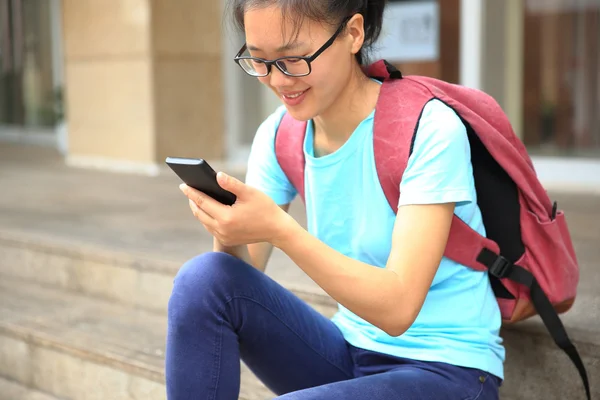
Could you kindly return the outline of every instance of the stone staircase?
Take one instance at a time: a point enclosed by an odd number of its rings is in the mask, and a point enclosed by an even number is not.
[[[178,181],[167,172],[155,178],[125,176],[67,169],[52,155],[27,148],[27,157],[17,153],[22,149],[0,150],[0,400],[89,400],[93,399],[144,400],[165,399],[163,366],[167,302],[174,275],[181,264],[194,255],[211,249],[211,240],[190,216],[184,199],[177,189]],[[596,267],[600,256],[600,196],[555,194],[562,208],[566,210],[582,267],[580,295],[574,308],[562,318],[588,369],[594,398],[600,398],[600,273]],[[578,374],[566,356],[557,349],[538,318],[503,330],[507,348],[506,382],[502,390],[502,399],[584,399]],[[335,303],[282,253],[275,251],[267,273],[329,317],[335,310]],[[273,398],[272,394],[243,367],[241,399],[254,400]],[[291,213],[304,223],[301,204],[294,204]],[[34,166],[21,161],[28,158],[37,160]]]
[[[0,235],[0,375],[12,385],[18,384],[53,395],[60,399],[86,400],[91,399],[165,399],[163,369],[166,320],[166,304],[176,267],[173,263],[146,259],[129,255],[89,249],[83,251],[50,239],[26,240],[22,234],[14,236],[2,231]],[[242,400],[268,399],[271,394],[242,363]],[[335,310],[334,302],[320,293],[296,288],[295,292],[324,314],[331,316]],[[0,380],[0,400],[4,391]]]
[[[42,392],[36,390],[30,389],[12,381],[2,378],[0,378],[0,400],[12,400],[16,399],[25,400],[56,400],[56,397],[51,396]]]

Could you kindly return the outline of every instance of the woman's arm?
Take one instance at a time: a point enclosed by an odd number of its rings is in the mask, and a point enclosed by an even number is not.
[[[455,203],[439,203],[428,205],[407,205],[399,207],[392,236],[392,249],[385,268],[379,268],[350,258],[329,247],[306,231],[289,215],[263,193],[232,178],[219,173],[218,178],[222,187],[236,194],[238,199],[232,207],[223,205],[208,196],[182,184],[182,189],[189,198],[193,213],[220,242],[229,247],[250,243],[268,242],[281,249],[320,286],[332,297],[354,313],[393,336],[399,336],[412,325],[422,306],[441,260],[447,241],[454,212]]]
[[[442,258],[448,237],[455,207],[453,203],[448,204],[412,205],[400,207],[396,218],[392,241],[392,249],[385,269],[379,268],[353,259],[343,255],[312,236],[299,225],[289,220],[279,236],[275,238],[274,245],[283,251],[320,286],[334,299],[354,313],[392,336],[399,336],[411,326],[420,311]]]
[[[391,335],[400,335],[410,327],[421,309],[445,250],[456,205],[476,202],[470,147],[465,126],[453,110],[440,101],[433,100],[424,109],[414,143],[413,153],[410,157],[400,185],[400,204],[392,235],[392,248],[385,268],[379,268],[344,256],[308,233],[264,193],[222,173],[218,174],[219,185],[237,195],[237,200],[233,207],[227,207],[189,188],[183,188],[185,194],[192,200],[194,213],[221,242],[232,245],[246,243],[269,242],[282,250],[319,285],[341,304],[359,316]]]

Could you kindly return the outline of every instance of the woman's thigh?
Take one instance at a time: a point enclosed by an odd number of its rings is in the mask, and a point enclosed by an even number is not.
[[[277,394],[289,393],[297,390],[353,378],[353,363],[349,347],[341,332],[333,322],[318,312],[290,291],[258,271],[259,276],[256,282],[264,289],[259,291],[253,290],[250,296],[242,295],[233,297],[230,303],[230,310],[238,318],[236,326],[240,347],[240,355],[242,360],[264,384]]]
[[[315,400],[319,399],[342,400],[366,399],[375,400],[498,400],[498,381],[495,377],[480,371],[433,363],[423,368],[425,364],[415,363],[401,366],[389,371],[345,381],[328,384],[287,394],[276,398],[282,400]]]
[[[197,395],[216,392],[215,398],[225,398],[239,389],[239,364],[241,359],[276,395],[352,378],[353,363],[349,347],[340,331],[333,323],[291,292],[269,277],[241,260],[223,253],[208,253],[189,261],[177,275],[169,306],[169,329],[167,345],[167,383],[174,392],[185,386],[185,392]]]

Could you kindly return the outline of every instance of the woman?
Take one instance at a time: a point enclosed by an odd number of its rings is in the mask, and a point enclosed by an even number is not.
[[[385,2],[357,0],[234,0],[233,12],[247,39],[235,60],[244,70],[272,90],[285,104],[261,125],[253,143],[245,184],[220,172],[219,185],[237,195],[237,202],[229,208],[182,184],[194,215],[215,238],[214,251],[187,261],[176,277],[169,307],[166,371],[168,399],[237,399],[240,382],[239,358],[281,399],[496,399],[503,375],[504,351],[499,333],[502,318],[487,275],[442,257],[454,213],[479,232],[485,232],[476,199],[468,138],[463,124],[454,112],[436,99],[425,105],[409,162],[401,183],[401,197],[397,215],[390,209],[376,176],[372,143],[374,111],[381,84],[364,75],[365,51],[379,36]],[[285,212],[297,193],[277,163],[274,151],[274,135],[285,111],[298,120],[309,121],[304,147],[306,162],[305,186],[308,233]],[[339,304],[339,311],[330,321],[263,273],[273,246],[284,252]]]

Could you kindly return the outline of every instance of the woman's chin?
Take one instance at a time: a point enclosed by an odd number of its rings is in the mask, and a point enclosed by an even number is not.
[[[286,104],[286,110],[295,120],[304,122],[308,121],[312,119],[316,116],[315,108],[310,106],[309,104],[303,104],[300,106],[291,107]]]

